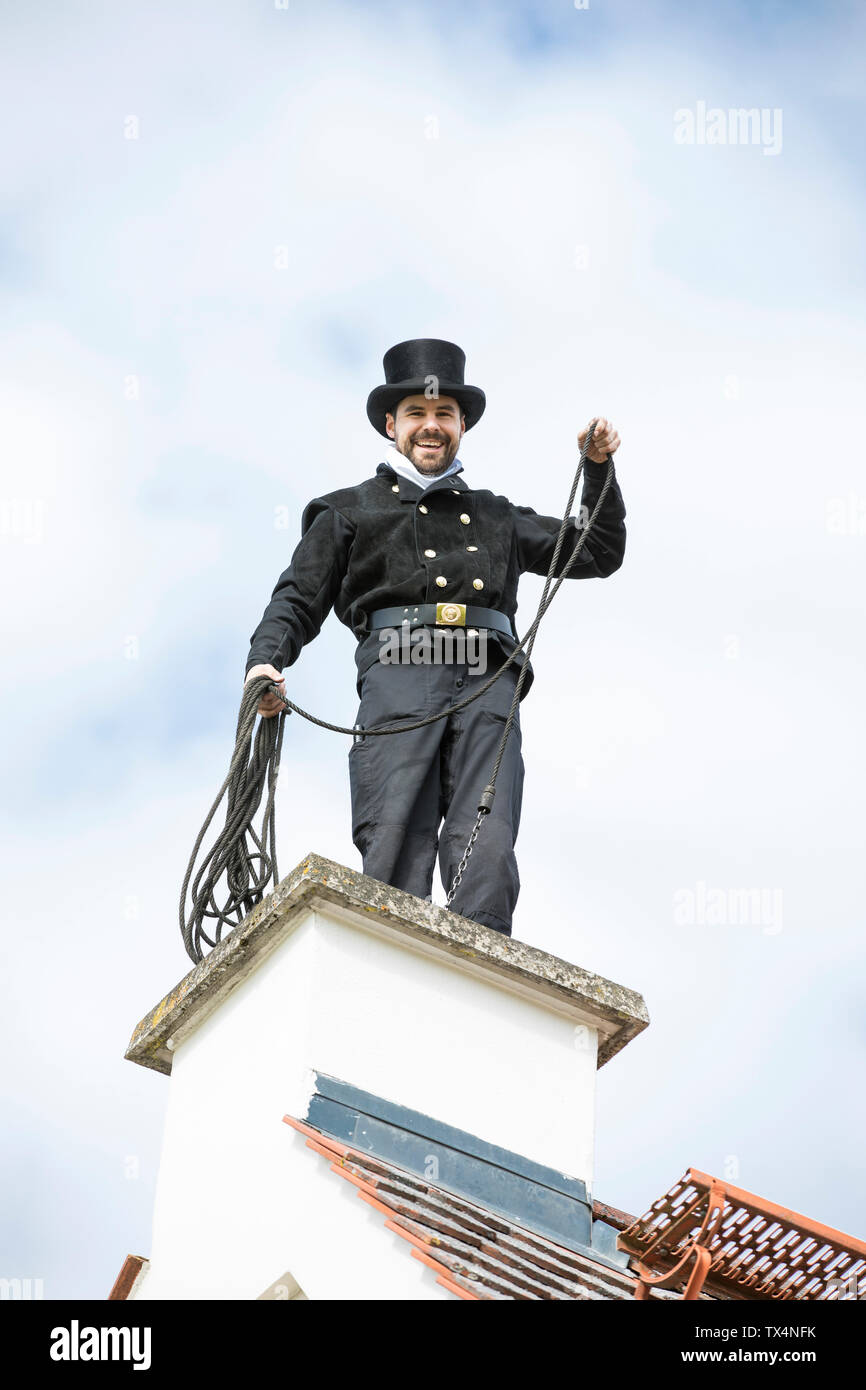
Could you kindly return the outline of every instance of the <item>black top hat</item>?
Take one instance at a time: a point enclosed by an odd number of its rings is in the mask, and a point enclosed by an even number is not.
[[[415,339],[399,343],[387,351],[383,359],[386,384],[375,388],[367,399],[367,415],[376,430],[386,437],[385,412],[393,413],[399,401],[407,395],[430,392],[431,396],[450,396],[457,400],[465,414],[467,431],[480,419],[486,404],[485,393],[479,388],[464,384],[465,354],[456,344],[436,339]]]

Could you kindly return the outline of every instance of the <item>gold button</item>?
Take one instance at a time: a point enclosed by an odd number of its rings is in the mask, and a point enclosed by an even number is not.
[[[419,504],[418,510],[422,513],[427,514],[428,508],[423,504]]]
[[[477,590],[481,590],[484,586],[483,581],[479,578],[473,579],[473,587]]]
[[[397,484],[393,484],[391,490],[394,492],[399,492],[399,485]]]
[[[460,515],[460,521],[465,525],[470,524],[470,516],[464,513]]]
[[[470,545],[465,548],[469,552],[474,552],[478,550],[478,547],[474,545]]]
[[[425,549],[424,555],[429,558],[435,558],[436,554],[436,551],[432,549]]]
[[[447,579],[443,576],[438,576],[435,581],[438,587],[443,587],[447,585]]]

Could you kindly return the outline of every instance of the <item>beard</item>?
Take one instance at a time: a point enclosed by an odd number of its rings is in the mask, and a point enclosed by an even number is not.
[[[422,429],[415,434],[406,436],[395,444],[398,449],[423,475],[434,477],[439,475],[447,469],[456,457],[460,441]],[[435,455],[425,454],[416,441],[420,438],[442,443],[443,447],[436,451]]]

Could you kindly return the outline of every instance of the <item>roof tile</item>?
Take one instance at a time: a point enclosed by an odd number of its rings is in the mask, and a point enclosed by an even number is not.
[[[330,1160],[329,1170],[356,1186],[360,1198],[385,1216],[385,1228],[404,1239],[411,1248],[411,1255],[435,1271],[439,1284],[461,1299],[497,1301],[618,1300],[633,1299],[637,1281],[629,1272],[589,1259],[434,1183],[427,1182],[387,1161],[355,1150],[328,1137],[309,1124],[287,1115],[284,1121],[306,1137],[308,1148]],[[666,1290],[652,1290],[651,1299],[677,1297]],[[624,1222],[630,1220],[624,1213],[615,1213]]]

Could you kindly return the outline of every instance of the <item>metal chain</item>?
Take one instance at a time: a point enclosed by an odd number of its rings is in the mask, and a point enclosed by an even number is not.
[[[320,728],[355,736],[359,730],[321,720],[285,697],[271,679],[262,675],[246,683],[239,710],[235,747],[228,773],[198,835],[183,882],[180,901],[180,923],[185,949],[195,963],[203,959],[202,942],[212,948],[221,940],[223,927],[233,928],[262,900],[270,882],[279,883],[276,854],[275,794],[286,718],[292,711]],[[448,908],[462,880],[483,820],[492,808],[497,778],[527,672],[538,627],[586,541],[611,484],[615,465],[608,454],[608,469],[599,497],[558,580],[550,587],[569,523],[572,505],[595,427],[592,423],[583,446],[536,616],[527,632],[493,676],[463,700],[421,720],[397,726],[362,730],[365,737],[404,733],[425,726],[463,710],[490,689],[515,660],[516,654],[526,646],[526,659],[521,668],[490,780],[480,799],[477,818],[447,897]],[[196,862],[204,837],[225,795],[228,799],[225,825],[196,872]],[[275,693],[284,707],[277,716],[261,718],[251,750],[252,733],[260,700],[268,691]],[[252,822],[267,784],[267,796],[260,834],[256,834]],[[216,901],[217,884],[224,874],[230,893],[221,908]],[[212,937],[204,929],[206,917],[216,922]],[[191,910],[186,907],[188,890],[191,898]]]
[[[481,826],[486,811],[479,808],[475,822],[466,847],[462,856],[446,900],[446,908],[450,908],[451,902],[459,886],[466,868]]]
[[[568,518],[586,453],[595,428],[593,422],[583,448],[565,514],[565,519],[559,533],[536,617],[527,636],[526,660],[521,668],[490,779],[481,796],[477,810],[477,818],[447,896],[445,905],[449,910],[462,879],[483,821],[491,812],[495,795],[496,782],[519,702],[540,620],[577,557],[596,518],[612,481],[614,467],[612,457],[608,454],[608,467],[604,483],[593,511],[571,556],[566,564],[553,592],[548,599],[548,593],[564,537]]]

